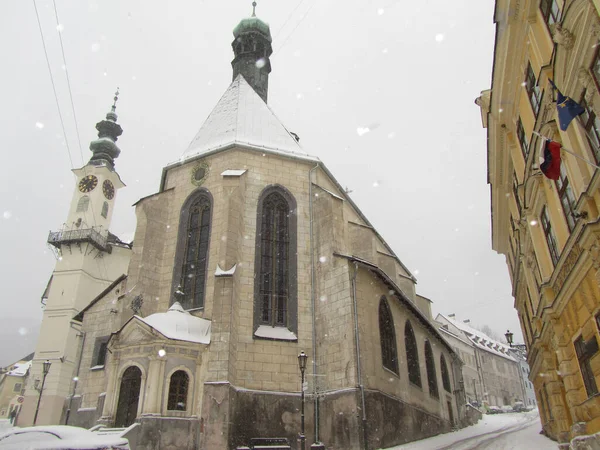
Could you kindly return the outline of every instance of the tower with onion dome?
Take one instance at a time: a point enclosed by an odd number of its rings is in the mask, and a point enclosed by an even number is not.
[[[31,370],[30,382],[25,393],[24,404],[19,419],[19,425],[54,425],[66,422],[65,400],[72,391],[73,377],[77,370],[83,336],[78,327],[70,321],[113,281],[126,272],[131,254],[131,246],[120,241],[109,229],[118,190],[125,186],[115,168],[115,160],[121,152],[116,143],[123,130],[117,122],[116,103],[119,96],[116,92],[112,106],[105,118],[96,124],[98,138],[90,143],[91,157],[88,163],[81,168],[73,169],[74,179],[74,192],[66,221],[59,231],[50,231],[46,241],[57,257],[55,268],[43,295],[44,313]],[[34,382],[43,378],[43,364],[46,360],[51,363],[42,394]]]

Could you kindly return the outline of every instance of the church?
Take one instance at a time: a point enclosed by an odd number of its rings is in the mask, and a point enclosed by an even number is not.
[[[246,449],[257,438],[280,438],[298,450],[302,431],[307,447],[345,450],[383,448],[427,437],[464,425],[464,386],[461,373],[462,362],[433,323],[430,300],[416,293],[416,280],[322,162],[302,148],[299,138],[282,124],[267,104],[272,47],[270,27],[253,14],[233,28],[233,79],[179,161],[163,168],[159,190],[135,203],[137,223],[133,244],[125,243],[109,231],[115,195],[124,184],[114,166],[120,150],[116,143],[123,130],[117,122],[116,104],[97,126],[99,138],[91,143],[92,157],[87,165],[75,171],[77,179],[66,227],[48,237],[59,258],[45,294],[46,306],[30,379],[44,379],[43,398],[37,386],[28,386],[19,425],[67,424],[90,428],[97,425],[125,428],[137,423],[135,449]],[[299,354],[308,355],[301,371]],[[43,373],[46,360],[52,365]]]

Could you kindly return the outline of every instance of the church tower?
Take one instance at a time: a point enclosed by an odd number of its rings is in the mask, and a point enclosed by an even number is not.
[[[67,218],[60,231],[50,232],[47,241],[54,249],[57,256],[56,266],[44,295],[46,302],[40,333],[33,361],[31,381],[25,395],[25,402],[18,421],[20,426],[54,424],[61,424],[65,398],[70,394],[76,363],[84,335],[70,320],[116,279],[127,271],[132,246],[122,242],[109,231],[117,191],[125,186],[115,168],[114,163],[120,152],[116,142],[123,131],[117,120],[116,108],[117,92],[111,109],[104,120],[97,123],[98,139],[91,142],[90,149],[93,154],[86,166],[72,170],[76,177],[75,188]],[[51,363],[42,391],[43,369],[44,360]]]
[[[251,17],[243,19],[240,22],[233,30],[234,38],[232,45],[235,57],[232,62],[233,74],[232,80],[235,80],[239,74],[242,74],[246,80],[263,100],[267,103],[268,87],[268,78],[271,71],[271,66],[269,57],[272,53],[271,37],[269,25],[264,22],[255,15],[256,2],[253,2],[253,12]]]

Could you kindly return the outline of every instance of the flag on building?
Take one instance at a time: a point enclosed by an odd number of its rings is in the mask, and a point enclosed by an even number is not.
[[[573,119],[584,112],[584,108],[568,96],[564,96],[551,79],[549,80],[552,86],[557,92],[557,109],[560,128],[562,131],[566,131],[569,125]]]
[[[543,145],[544,153],[544,160],[540,166],[540,168],[546,177],[553,180],[558,180],[560,175],[561,156],[560,155],[561,145],[557,142],[549,140],[546,140]]]

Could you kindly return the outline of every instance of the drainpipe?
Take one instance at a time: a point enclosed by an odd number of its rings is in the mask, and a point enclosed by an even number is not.
[[[367,423],[364,387],[362,383],[361,369],[360,352],[359,337],[358,314],[356,292],[356,278],[358,270],[358,265],[355,261],[354,266],[354,270],[352,280],[352,297],[354,313],[354,329],[357,360],[357,381],[361,396],[362,421],[363,435],[364,449],[368,450],[368,440]]]
[[[480,382],[482,389],[482,407],[485,400],[486,394],[485,396],[486,390],[485,384],[484,382],[483,369],[479,360],[478,355],[478,351],[476,347],[474,345],[474,352],[476,364],[477,369],[479,378],[480,378]],[[488,394],[488,398],[489,400],[489,396]]]
[[[73,389],[69,401],[69,405],[66,414],[65,421],[65,425],[68,425],[69,420],[71,411],[72,405],[73,396],[75,395],[78,382],[78,377],[80,372],[81,361],[85,343],[86,333],[81,330],[77,335],[77,337],[82,337],[82,341],[81,346],[79,353],[78,362],[76,372],[74,378],[77,378],[77,380],[73,380]]]
[[[314,442],[319,444],[319,402],[317,392],[317,368],[316,345],[316,307],[315,303],[316,293],[316,277],[314,251],[313,220],[314,222],[313,205],[312,180],[312,173],[320,166],[317,163],[313,168],[309,170],[309,224],[311,273],[311,302],[312,330],[313,380],[314,414]]]

